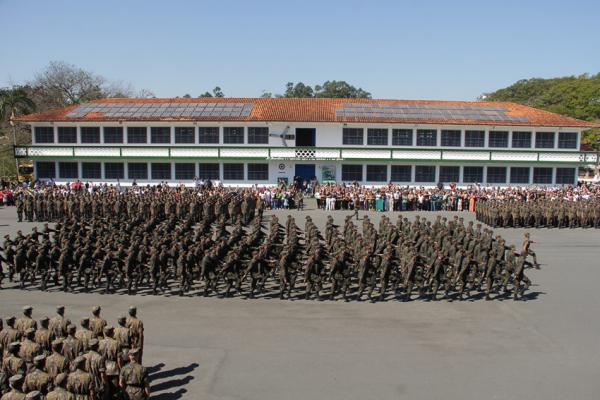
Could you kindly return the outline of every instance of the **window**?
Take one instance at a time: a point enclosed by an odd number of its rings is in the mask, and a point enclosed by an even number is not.
[[[575,132],[561,132],[559,133],[558,142],[558,148],[563,149],[576,149],[577,145],[577,133]]]
[[[448,147],[460,147],[461,143],[461,130],[441,130],[441,145]]]
[[[127,142],[135,144],[143,144],[147,143],[147,127],[127,127]]]
[[[388,146],[388,129],[367,129],[367,145],[377,145]]]
[[[556,171],[556,183],[559,184],[571,184],[571,185],[575,184],[575,168],[557,168]]]
[[[513,131],[512,136],[512,147],[515,148],[531,148],[531,132],[527,132]]]
[[[151,163],[151,180],[171,180],[171,163]]]
[[[487,183],[505,184],[507,179],[507,171],[506,167],[487,167]]]
[[[223,163],[223,180],[244,180],[244,163]]]
[[[268,168],[268,164],[249,163],[247,166],[248,172],[248,180],[269,180]]]
[[[77,143],[77,128],[75,127],[58,127],[58,143]]]
[[[367,165],[367,182],[387,182],[387,165]]]
[[[553,180],[553,169],[551,168],[545,168],[537,167],[533,169],[533,183],[536,184],[551,184]]]
[[[195,127],[175,127],[175,144],[195,144]]]
[[[76,162],[59,162],[59,177],[65,179],[77,179],[79,175],[78,170],[78,163]]]
[[[504,131],[493,131],[489,132],[489,141],[488,145],[489,147],[498,148],[507,148],[508,146],[508,132]]]
[[[434,166],[421,166],[419,165],[415,167],[415,182],[435,182],[436,167]]]
[[[193,179],[196,175],[195,168],[195,163],[175,163],[175,180],[189,180]],[[218,168],[218,163],[217,166]]]
[[[100,143],[100,128],[98,127],[81,127],[80,129],[81,143]],[[121,133],[121,137],[122,139],[122,135]]]
[[[268,127],[248,127],[248,144],[269,144],[269,131]]]
[[[35,142],[38,143],[54,143],[54,128],[52,127],[35,127]]]
[[[483,180],[483,167],[473,166],[464,166],[463,169],[463,183],[481,183]]]
[[[412,166],[408,165],[391,165],[391,182],[412,182]]]
[[[244,127],[224,127],[224,144],[244,144]]]
[[[363,138],[364,134],[364,130],[361,128],[343,128],[343,145],[363,145],[364,140]]]
[[[198,135],[200,144],[219,144],[219,127],[199,127],[199,131]]]
[[[413,131],[410,129],[392,129],[392,146],[413,146]]]
[[[468,130],[466,131],[465,132],[465,147],[484,147],[484,143],[485,131],[476,131]]]
[[[362,165],[342,165],[342,181],[347,181],[351,182],[355,181],[360,182],[363,180],[363,169]]]
[[[554,148],[554,143],[555,133],[553,132],[536,132],[535,143],[535,147],[538,148]]]
[[[52,179],[56,177],[56,167],[54,162],[37,162],[36,165],[36,174],[38,178],[45,179]]]
[[[131,179],[140,179],[144,180],[148,179],[148,168],[147,163],[128,163],[128,178]]]
[[[199,179],[208,180],[208,179],[213,180],[220,180],[220,169],[218,163],[199,163],[199,173],[198,175]]]
[[[123,143],[123,127],[105,127],[103,128],[104,134],[104,143],[107,144],[116,144]]]
[[[456,166],[440,166],[439,175],[439,181],[449,183],[455,182],[459,182],[460,176],[460,167]]]
[[[82,165],[82,179],[101,179],[101,163],[97,162],[83,162]]]
[[[437,131],[435,130],[417,130],[417,143],[416,141],[417,146],[436,146],[437,144]]]
[[[511,167],[510,170],[510,183],[513,184],[528,184],[529,182],[530,168],[528,167]]]
[[[168,144],[171,142],[170,135],[170,127],[151,127],[151,143],[154,144]]]
[[[104,164],[105,179],[124,179],[124,165],[125,164],[116,162],[117,163],[109,162],[108,162]]]

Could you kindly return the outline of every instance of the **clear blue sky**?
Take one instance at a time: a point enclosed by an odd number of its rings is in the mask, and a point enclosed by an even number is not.
[[[280,0],[275,1],[245,0],[190,1],[164,0],[50,0],[0,0],[0,87],[27,81],[53,60],[71,63],[114,80],[129,82],[137,89],[149,89],[159,97],[181,96],[187,93],[195,96],[219,84],[227,96],[257,97],[264,91],[281,93],[288,81],[301,81],[313,85],[329,80],[345,80],[370,92],[376,98],[471,100],[482,93],[506,86],[519,79],[535,77],[550,77],[600,72],[600,0],[544,1],[472,1]]]

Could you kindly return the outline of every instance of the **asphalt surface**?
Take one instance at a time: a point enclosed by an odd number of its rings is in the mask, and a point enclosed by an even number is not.
[[[512,300],[435,302],[424,301],[371,303],[265,299],[218,298],[109,295],[94,293],[69,294],[12,289],[0,290],[0,316],[19,315],[22,305],[30,304],[35,307],[34,317],[52,316],[56,304],[67,304],[67,315],[75,322],[88,315],[93,305],[102,305],[105,318],[111,323],[131,305],[136,305],[147,330],[143,363],[151,369],[153,399],[370,399],[597,399],[600,391],[600,320],[598,316],[600,271],[600,230],[530,230],[543,270],[526,272],[533,282],[525,302]],[[0,234],[29,231],[34,224],[17,224],[13,208],[0,211]],[[323,228],[327,213],[311,210],[293,213],[299,226],[304,227],[304,216],[309,215]],[[511,243],[520,244],[524,229],[497,229]],[[331,212],[341,225],[346,212]],[[381,214],[369,213],[370,218],[377,224]],[[466,221],[475,217],[471,214],[461,213]],[[279,210],[280,221],[289,213]],[[436,213],[424,213],[430,219]]]

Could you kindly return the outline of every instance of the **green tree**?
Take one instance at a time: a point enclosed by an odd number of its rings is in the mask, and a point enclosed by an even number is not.
[[[371,98],[371,94],[361,88],[357,88],[351,85],[344,81],[337,81],[327,81],[321,86],[319,85],[315,86],[315,97],[326,98]]]
[[[600,73],[593,75],[583,74],[585,75],[563,77],[547,79],[536,78],[521,80],[505,88],[482,95],[480,99],[490,101],[509,101],[588,121],[593,122],[600,122]],[[584,141],[600,150],[600,145],[598,141],[600,137],[600,132],[596,129],[586,131],[583,135]]]
[[[294,82],[288,82],[286,85],[286,90],[283,97],[290,98],[310,98],[314,97],[314,91],[311,86],[305,84],[301,82],[294,84]]]
[[[208,98],[217,97],[221,98],[224,97],[224,94],[219,86],[217,86],[213,89],[212,93],[208,91],[198,96],[200,98]]]

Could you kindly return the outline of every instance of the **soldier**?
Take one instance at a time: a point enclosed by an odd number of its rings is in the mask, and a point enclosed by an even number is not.
[[[37,327],[37,322],[31,318],[33,309],[30,305],[23,307],[23,316],[17,320],[15,324],[15,328],[23,335],[25,331],[31,328],[35,330]]]
[[[23,391],[26,393],[33,391],[38,391],[44,395],[48,393],[50,387],[52,382],[50,377],[47,373],[43,371],[46,358],[44,355],[39,355],[34,358],[33,363],[33,369],[28,372],[25,378],[23,386]]]
[[[85,317],[80,321],[80,325],[82,329],[77,330],[75,337],[79,340],[81,344],[82,352],[86,352],[89,348],[89,343],[93,336],[92,332],[89,328],[89,318]]]
[[[20,400],[25,399],[26,394],[22,392],[22,388],[24,379],[24,376],[20,373],[14,375],[9,378],[9,383],[11,390],[2,396],[0,400]]]
[[[52,349],[52,354],[47,357],[45,365],[46,371],[51,378],[52,379],[56,378],[60,374],[68,371],[68,362],[65,356],[62,355],[63,349],[63,340],[59,338],[54,340],[51,345]]]
[[[67,378],[66,389],[75,396],[76,399],[80,400],[90,400],[94,398],[95,395],[92,375],[84,370],[85,366],[86,360],[83,356],[79,356],[72,363],[73,372],[70,373]]]
[[[119,350],[127,349],[131,349],[131,332],[130,328],[126,326],[127,320],[125,316],[120,316],[118,319],[119,326],[114,329],[114,339],[118,342],[119,346]]]
[[[65,358],[69,364],[83,352],[83,346],[80,340],[75,337],[76,331],[76,326],[71,324],[67,328],[67,337],[63,341],[62,349],[62,353]]]
[[[7,351],[10,343],[16,342],[20,342],[21,336],[20,332],[14,327],[16,318],[13,316],[6,318],[6,326],[0,333],[0,342],[4,350]]]
[[[66,390],[66,384],[68,375],[65,373],[59,373],[54,379],[54,389],[46,395],[46,400],[75,400],[75,396],[71,393]]]
[[[16,197],[15,203],[18,220],[18,222],[22,222],[23,218],[24,207],[24,203],[22,199],[22,195],[20,194]]]
[[[124,391],[128,400],[142,400],[148,398],[150,395],[150,390],[148,378],[148,373],[145,367],[140,364],[138,360],[140,353],[139,349],[133,349],[128,353],[129,359],[129,363],[121,369],[119,380],[119,385]]]
[[[39,320],[40,326],[36,331],[34,337],[34,341],[40,345],[43,353],[50,353],[50,344],[51,340],[50,338],[51,334],[48,328],[49,324],[49,318],[45,316]]]
[[[92,310],[92,316],[89,320],[89,326],[92,333],[92,338],[97,338],[102,336],[104,327],[107,325],[107,321],[100,316],[101,310],[101,306],[94,306]]]
[[[51,333],[51,339],[61,338],[65,338],[67,335],[67,327],[71,324],[70,320],[65,317],[64,314],[65,310],[65,306],[59,305],[56,309],[57,315],[50,319],[49,325],[49,329]]]
[[[24,360],[19,357],[20,348],[21,344],[18,342],[13,342],[8,345],[7,350],[7,354],[5,354],[2,364],[2,372],[6,378],[17,374],[25,374],[27,369],[26,365]]]
[[[30,328],[25,331],[24,338],[23,342],[21,343],[19,355],[25,362],[29,371],[29,368],[33,365],[33,361],[36,356],[42,354],[42,350],[41,346],[34,341],[35,335],[35,328]]]
[[[94,392],[99,396],[101,396],[103,392],[103,383],[105,371],[105,359],[98,353],[99,343],[98,339],[92,338],[89,343],[89,351],[82,356],[86,359],[85,366],[85,371],[91,374],[93,383]]]
[[[141,363],[143,357],[144,339],[144,329],[143,322],[137,318],[137,308],[134,306],[130,306],[128,311],[129,315],[126,321],[126,327],[129,328],[131,336],[131,347],[138,349],[139,353],[138,359]]]
[[[537,258],[536,253],[532,251],[530,247],[532,243],[538,243],[531,240],[530,241],[530,236],[529,232],[524,234],[524,239],[522,245],[522,252],[525,256],[530,255],[533,259],[533,263],[537,270],[538,268],[539,270],[539,263],[537,262]]]
[[[114,329],[111,325],[104,328],[104,338],[99,342],[98,351],[105,361],[105,367],[106,383],[104,387],[105,398],[114,398],[118,392],[119,366],[118,367],[119,344],[114,338]]]

